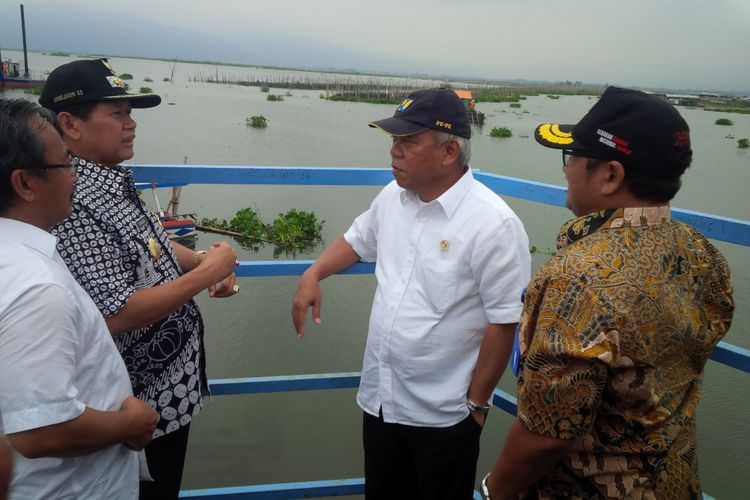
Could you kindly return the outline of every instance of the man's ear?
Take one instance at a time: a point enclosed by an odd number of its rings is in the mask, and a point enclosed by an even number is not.
[[[445,150],[444,162],[447,164],[451,164],[456,161],[457,161],[460,154],[460,148],[457,141],[453,140],[449,140],[444,146]]]
[[[27,171],[20,169],[16,169],[11,174],[10,179],[10,183],[17,197],[27,202],[32,202],[35,198],[35,191],[34,187],[38,178],[29,174]]]
[[[81,119],[68,112],[63,111],[57,114],[58,123],[63,133],[63,139],[68,138],[75,140],[80,139],[81,134],[79,130],[78,125]]]
[[[618,161],[609,161],[600,167],[599,173],[601,176],[601,195],[613,195],[620,191],[625,186],[625,173],[624,166]]]

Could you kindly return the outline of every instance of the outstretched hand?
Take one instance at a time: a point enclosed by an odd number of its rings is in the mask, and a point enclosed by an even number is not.
[[[321,324],[320,313],[323,296],[319,281],[313,277],[306,274],[303,274],[294,297],[291,312],[294,327],[299,338],[304,337],[305,328],[307,317],[307,310],[312,306],[312,319],[315,324]]]

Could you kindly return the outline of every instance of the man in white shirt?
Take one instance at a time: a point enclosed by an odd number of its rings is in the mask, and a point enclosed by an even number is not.
[[[0,397],[0,434],[5,433],[13,449],[15,463],[10,490],[12,499],[83,498],[131,499],[138,497],[139,463],[139,451],[151,440],[158,416],[153,409],[133,396],[127,372],[102,316],[91,299],[75,281],[55,249],[56,239],[47,231],[71,214],[71,199],[76,178],[66,146],[54,126],[54,117],[35,104],[22,100],[4,100],[0,101],[0,271]]]
[[[377,288],[372,308],[362,376],[357,401],[364,412],[363,431],[367,499],[424,498],[472,499],[481,428],[489,407],[488,402],[506,366],[512,347],[515,325],[521,309],[520,296],[531,274],[528,241],[521,221],[499,197],[474,179],[468,166],[471,130],[465,106],[453,91],[442,89],[414,91],[400,104],[393,117],[369,123],[393,137],[391,156],[394,181],[383,189],[366,212],[359,216],[344,235],[333,242],[302,276],[293,302],[292,317],[298,336],[304,335],[307,311],[311,306],[314,323],[320,323],[321,291],[319,281],[360,261],[376,261]]]

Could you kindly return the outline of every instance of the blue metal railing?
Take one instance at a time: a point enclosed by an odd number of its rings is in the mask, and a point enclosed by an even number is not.
[[[133,167],[137,182],[154,183],[237,184],[281,185],[382,186],[393,180],[390,169],[374,168],[271,167],[263,166],[248,167],[230,166],[167,165],[142,165]],[[565,189],[559,186],[476,171],[475,177],[498,194],[561,207],[565,207]],[[675,208],[671,211],[674,218],[692,225],[708,237],[750,247],[750,221],[741,220]]]
[[[132,167],[137,181],[165,185],[190,183],[199,184],[249,184],[357,186],[383,186],[392,180],[391,169],[351,168],[204,166],[186,165],[140,165]],[[285,499],[360,494],[364,493],[364,478],[354,479],[274,484],[184,491],[179,495],[183,498],[222,499]],[[209,381],[212,393],[216,395],[231,395],[257,393],[348,388],[357,388],[360,373],[348,373],[263,377],[236,379],[218,379]],[[498,194],[556,206],[565,206],[565,189],[558,186],[492,174],[477,172],[474,176]],[[744,246],[750,246],[750,222],[681,209],[672,208],[673,217],[696,227],[707,237]],[[237,268],[237,275],[244,277],[301,275],[313,261],[245,261]],[[713,360],[739,370],[750,373],[750,350],[720,341],[712,356]],[[496,388],[493,395],[492,404],[512,415],[516,414],[516,397]],[[374,264],[358,263],[340,274],[368,274],[374,271]]]

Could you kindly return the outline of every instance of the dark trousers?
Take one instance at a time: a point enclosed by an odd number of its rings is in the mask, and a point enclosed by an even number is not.
[[[365,454],[365,492],[367,500],[387,500],[410,499],[437,500],[441,499],[452,500],[472,499],[475,485],[476,466],[478,457],[481,428],[471,415],[454,426],[443,428],[409,426],[384,422],[382,416],[375,417],[364,411],[363,426],[363,442]]]
[[[182,476],[188,440],[190,424],[176,431],[165,435],[153,440],[145,449],[148,466],[153,481],[140,481],[140,500],[169,500],[178,498]]]

